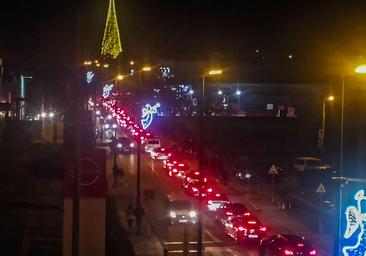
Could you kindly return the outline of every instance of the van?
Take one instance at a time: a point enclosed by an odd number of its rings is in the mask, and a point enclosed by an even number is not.
[[[330,168],[331,167],[327,164],[323,163],[320,159],[311,157],[297,157],[295,160],[294,166],[294,170],[297,172],[314,171],[328,171]]]

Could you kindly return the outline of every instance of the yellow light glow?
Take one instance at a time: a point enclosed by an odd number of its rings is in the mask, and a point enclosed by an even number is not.
[[[95,60],[94,63],[96,64],[100,61],[97,60]]]
[[[218,75],[222,74],[223,71],[220,69],[216,69],[218,70],[211,70],[207,73],[210,75]]]
[[[84,61],[84,65],[91,65],[92,62],[90,61]]]
[[[332,95],[331,95],[327,97],[327,99],[330,103],[331,102],[335,100],[335,97]]]
[[[358,66],[355,68],[355,72],[361,74],[366,74],[366,64]]]
[[[120,74],[118,75],[117,76],[117,80],[123,80],[124,78],[124,76]]]
[[[96,66],[99,67],[100,67],[100,63],[97,63]]]
[[[130,65],[134,65],[135,63],[135,62],[131,60],[130,63]]]
[[[149,66],[146,66],[142,68],[142,71],[147,72],[152,70],[153,69]]]
[[[109,64],[105,63],[107,64],[103,64],[104,69],[105,68],[108,68],[109,66]]]

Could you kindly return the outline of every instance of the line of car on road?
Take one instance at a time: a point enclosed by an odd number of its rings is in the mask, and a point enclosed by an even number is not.
[[[261,224],[260,220],[241,203],[231,202],[225,193],[219,190],[212,180],[208,177],[201,175],[200,170],[191,169],[178,155],[175,149],[170,149],[161,146],[160,140],[156,138],[150,133],[142,129],[122,110],[112,102],[103,102],[104,107],[111,112],[113,116],[121,127],[129,131],[134,140],[144,145],[145,152],[150,154],[151,158],[155,160],[163,160],[164,170],[168,176],[177,180],[188,195],[194,198],[201,196],[209,214],[213,216],[218,225],[222,226],[225,233],[239,244],[252,241],[259,243],[259,251],[261,256],[281,256],[292,255],[313,256],[317,255],[316,250],[311,246],[310,242],[299,236],[288,234],[280,234],[268,236],[268,228]],[[167,198],[166,203],[167,215],[167,219],[170,224],[179,223],[196,223],[198,215],[191,200],[175,200],[171,198]],[[120,143],[117,139],[116,147],[122,150],[134,148],[131,143],[134,143],[122,138]]]
[[[223,227],[223,231],[237,243],[242,244],[252,242],[259,243],[259,251],[261,256],[307,255],[310,256],[317,255],[316,249],[311,246],[310,242],[300,236],[289,234],[280,234],[268,236],[268,227],[264,226],[259,219],[250,212],[244,204],[236,202],[231,202],[225,193],[219,190],[210,179],[209,177],[200,177],[200,171],[188,168],[190,166],[174,153],[167,148],[164,148],[163,166],[167,175],[180,183],[186,194],[194,198],[198,198],[200,191],[208,213],[214,217],[217,224]],[[197,223],[197,215],[195,211],[192,207],[192,203],[188,200],[175,200],[169,199],[170,205],[178,204],[181,207],[176,211],[174,207],[168,208],[167,216],[169,224],[180,223]],[[153,149],[150,153],[161,150],[161,144],[159,148]],[[157,159],[151,155],[152,159]],[[186,205],[185,209],[182,205]]]

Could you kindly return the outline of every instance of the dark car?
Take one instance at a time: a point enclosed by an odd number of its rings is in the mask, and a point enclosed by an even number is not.
[[[261,224],[261,223],[255,216],[250,215],[248,216],[243,216],[231,218],[224,222],[225,233],[234,239],[238,244],[251,241],[256,242],[261,241],[262,238],[266,236],[267,228]]]
[[[245,205],[241,203],[238,203],[226,202],[219,205],[219,206],[216,210],[215,218],[217,222],[218,222],[222,224],[229,218],[240,216],[248,216],[251,214],[250,213]]]
[[[115,148],[116,152],[121,153],[132,153],[136,150],[135,146],[136,147],[135,143],[126,137],[119,137],[114,144],[115,144]]]
[[[302,237],[297,235],[289,234],[279,234],[275,235],[262,239],[260,246],[260,256],[283,256],[287,255],[316,256],[317,252],[311,245],[309,241]]]

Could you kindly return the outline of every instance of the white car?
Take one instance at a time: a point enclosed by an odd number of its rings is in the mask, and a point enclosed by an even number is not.
[[[331,167],[330,165],[323,163],[320,159],[311,157],[297,157],[295,160],[294,166],[294,170],[297,172],[316,171],[328,171]]]
[[[160,140],[156,139],[150,139],[146,141],[145,151],[146,153],[150,153],[153,149],[157,149],[157,148],[161,147],[161,145]]]
[[[158,147],[160,148],[153,149],[150,151],[150,155],[152,159],[163,160],[169,159],[167,158],[171,156],[171,154],[167,149],[163,147]]]

